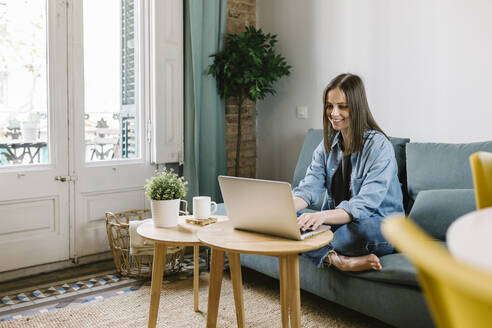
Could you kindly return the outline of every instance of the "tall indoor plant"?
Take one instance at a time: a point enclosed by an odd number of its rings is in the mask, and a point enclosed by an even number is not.
[[[276,36],[269,33],[265,34],[261,29],[257,30],[254,26],[248,26],[241,34],[227,34],[225,49],[211,56],[215,59],[207,72],[215,77],[220,96],[226,99],[232,96],[238,107],[238,122],[235,167],[235,176],[239,174],[239,166],[241,135],[241,115],[245,99],[249,99],[254,102],[265,98],[267,94],[275,94],[273,83],[283,76],[289,75],[292,68],[281,55],[275,53]]]

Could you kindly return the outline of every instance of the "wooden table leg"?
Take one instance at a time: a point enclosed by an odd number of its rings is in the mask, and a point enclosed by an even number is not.
[[[229,252],[229,260],[231,276],[235,305],[236,314],[237,322],[237,326],[241,328],[245,326],[245,320],[243,299],[242,278],[241,272],[240,255],[239,253],[233,253]]]
[[[149,313],[148,328],[154,328],[156,325],[159,307],[160,295],[167,251],[166,245],[161,243],[155,243],[152,272],[151,289],[151,296]]]
[[[223,275],[224,259],[224,251],[218,250],[212,247],[211,264],[210,272],[209,291],[208,299],[207,322],[207,328],[216,327],[217,323],[218,312],[220,297],[222,279]]]
[[[282,328],[289,328],[289,296],[288,289],[289,283],[288,281],[289,277],[287,263],[287,256],[280,256],[279,258],[280,286],[280,298],[281,310]]]
[[[194,303],[194,311],[197,312],[199,311],[199,301],[198,296],[199,298],[199,267],[200,263],[199,262],[199,245],[194,245],[194,273],[193,277]]]
[[[289,296],[290,318],[291,327],[296,328],[301,327],[300,297],[299,269],[299,264],[298,255],[294,254],[287,257],[287,261],[290,291]]]

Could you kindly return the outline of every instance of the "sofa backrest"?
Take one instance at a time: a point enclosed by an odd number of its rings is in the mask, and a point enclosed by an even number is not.
[[[312,160],[313,153],[316,148],[323,139],[323,129],[309,129],[299,156],[294,173],[292,184],[292,188],[297,187],[299,183],[304,177],[309,166]],[[324,197],[320,197],[321,200],[319,204],[309,207],[315,210],[320,210]]]
[[[309,166],[312,160],[313,153],[316,148],[323,139],[323,129],[309,129],[299,156],[295,170],[292,185],[294,189],[304,177]],[[411,140],[406,138],[398,138],[390,137],[390,140],[394,148],[399,172],[398,176],[401,184],[404,197],[404,205],[407,204],[406,200],[408,199],[406,184],[406,172],[405,167],[406,163],[405,154],[405,145]],[[309,208],[316,210],[320,210],[324,197],[321,197],[320,203]]]
[[[427,190],[458,189],[473,189],[473,183],[469,159],[470,155],[478,151],[485,151],[492,152],[492,141],[461,144],[431,143],[409,143],[406,147],[406,161],[408,190],[411,201],[415,201],[419,192]]]

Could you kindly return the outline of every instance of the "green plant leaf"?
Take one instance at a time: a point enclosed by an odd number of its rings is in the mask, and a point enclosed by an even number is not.
[[[224,98],[235,97],[241,98],[246,97],[255,102],[259,99],[263,99],[268,94],[274,94],[273,83],[282,77],[290,75],[291,66],[287,64],[285,58],[280,55],[275,53],[274,47],[277,42],[277,36],[269,33],[265,33],[260,29],[256,30],[255,26],[247,26],[239,35],[227,34],[225,38],[225,49],[215,54],[211,55],[213,62],[206,73],[215,77],[220,97]]]
[[[187,183],[183,177],[179,177],[172,169],[168,170],[164,168],[161,172],[157,171],[155,173],[151,178],[146,181],[145,190],[146,195],[152,200],[165,200],[180,199],[186,196],[186,187]]]

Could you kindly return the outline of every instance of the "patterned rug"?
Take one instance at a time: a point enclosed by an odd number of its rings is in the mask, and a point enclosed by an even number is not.
[[[123,277],[114,271],[110,271],[95,275],[79,277],[77,278],[15,291],[0,296],[0,322],[18,318],[27,317],[56,309],[64,308],[72,304],[78,304],[91,302],[119,295],[133,291],[139,290],[141,286],[149,282],[149,280],[140,280],[127,277]],[[193,254],[187,254],[183,260],[181,270],[176,274],[164,276],[164,284],[169,284],[176,281],[190,279],[193,274]],[[202,256],[200,256],[200,271],[207,271],[207,260]]]
[[[146,327],[147,323],[150,299],[150,287],[147,282],[137,288],[121,290],[115,297],[104,297],[32,315],[0,322],[0,328],[54,328],[61,327],[84,328],[131,328]],[[193,312],[193,278],[178,280],[164,284],[161,293],[157,326],[162,328],[191,327],[205,327],[208,291],[209,274],[203,271],[200,275],[199,306],[200,312]],[[281,326],[281,317],[279,297],[279,284],[277,280],[244,269],[243,282],[243,293],[246,327],[272,328]],[[308,293],[302,292],[301,297],[302,327],[356,328],[363,327],[388,327],[381,322],[330,302]],[[232,286],[229,275],[225,272],[221,294],[217,327],[227,328],[236,326],[235,310]]]

